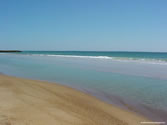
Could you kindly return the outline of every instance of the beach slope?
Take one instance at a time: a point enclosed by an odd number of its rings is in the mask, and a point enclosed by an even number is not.
[[[0,75],[0,125],[140,125],[140,121],[146,121],[146,119],[133,113],[123,110],[109,104],[103,103],[105,102],[100,101],[94,97],[88,95],[71,88],[57,84],[56,84],[34,80],[29,80],[2,75]]]

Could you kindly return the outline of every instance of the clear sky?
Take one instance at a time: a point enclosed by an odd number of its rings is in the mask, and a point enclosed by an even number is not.
[[[167,0],[0,0],[0,49],[10,49],[33,50],[89,50],[112,51],[167,51]]]

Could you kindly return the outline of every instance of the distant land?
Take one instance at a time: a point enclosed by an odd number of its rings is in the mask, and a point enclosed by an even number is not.
[[[23,52],[19,50],[0,50],[0,53],[5,53],[3,52],[7,53],[6,52],[10,53],[17,52]]]

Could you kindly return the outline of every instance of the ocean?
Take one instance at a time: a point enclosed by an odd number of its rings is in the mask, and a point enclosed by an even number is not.
[[[165,121],[167,122],[167,53],[157,52],[110,52],[88,51],[24,51],[20,53],[0,53],[0,72],[8,75],[26,78],[55,82],[75,88],[92,95],[108,103],[119,106],[119,107],[136,112],[156,121],[160,122]]]

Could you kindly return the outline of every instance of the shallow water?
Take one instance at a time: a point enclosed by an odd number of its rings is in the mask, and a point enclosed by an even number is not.
[[[91,94],[107,102],[120,106],[120,107],[136,111],[156,121],[167,121],[167,65],[162,65],[158,63],[151,63],[135,61],[124,61],[107,59],[95,58],[78,58],[74,57],[54,56],[41,56],[37,55],[15,54],[0,54],[0,72],[9,75],[27,78],[51,81],[63,84],[79,89],[83,91]]]

